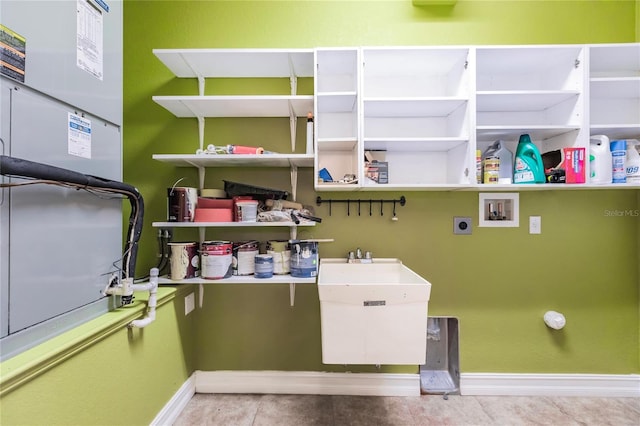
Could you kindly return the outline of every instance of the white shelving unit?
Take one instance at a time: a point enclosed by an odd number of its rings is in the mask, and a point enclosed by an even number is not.
[[[601,134],[607,135],[610,140],[619,139],[640,139],[640,42],[635,44],[593,45],[589,46],[590,58],[589,88],[590,92],[590,135]]]
[[[318,49],[316,54],[317,68],[315,79],[317,122],[315,171],[327,168],[336,181],[347,175],[355,175],[358,181],[354,185],[316,181],[315,189],[319,191],[422,189],[450,189],[469,182],[466,175],[470,164],[470,73],[467,48],[372,47],[370,48]],[[373,152],[389,164],[389,184],[378,184],[366,178],[365,151]]]
[[[362,49],[361,82],[362,151],[384,151],[377,154],[388,163],[388,184],[379,184],[367,178],[363,169],[361,180],[363,189],[386,190],[401,189],[409,186],[441,188],[451,188],[470,183],[469,174],[471,164],[470,99],[471,70],[469,66],[469,49],[464,47],[445,48],[433,47],[411,47],[389,48],[370,47]]]
[[[316,157],[314,165],[316,174],[325,167],[336,181],[348,173],[357,176],[358,184],[346,184],[315,181],[316,191],[472,190],[513,191],[613,188],[617,189],[638,188],[638,185],[549,184],[545,185],[484,185],[475,183],[475,150],[485,151],[491,143],[501,139],[514,154],[521,134],[529,134],[542,153],[569,147],[589,148],[589,135],[602,132],[612,138],[640,138],[640,43],[612,45],[538,45],[516,46],[324,48],[316,50]],[[366,179],[364,154],[367,150],[389,164],[389,184],[378,184]]]
[[[153,100],[177,117],[197,119],[199,128],[198,149],[194,149],[194,155],[154,155],[154,159],[181,166],[196,167],[199,172],[200,188],[204,185],[206,167],[237,166],[276,167],[290,167],[292,192],[295,198],[297,186],[297,167],[313,167],[313,155],[279,154],[249,155],[232,155],[196,154],[206,150],[204,142],[204,131],[206,118],[234,117],[289,117],[291,145],[291,152],[295,151],[295,142],[297,119],[303,117],[314,110],[314,95],[297,95],[297,81],[299,77],[314,77],[314,51],[310,49],[154,49],[153,52],[160,61],[179,78],[197,78],[199,87],[199,94],[195,96],[154,96]],[[291,92],[287,95],[276,94],[270,95],[205,95],[205,87],[207,80],[218,78],[289,78]]]
[[[153,54],[179,78],[194,78],[198,80],[199,93],[195,96],[154,96],[153,100],[179,118],[194,118],[198,119],[199,133],[198,150],[194,149],[195,154],[155,154],[153,159],[180,167],[194,167],[198,169],[201,189],[204,185],[205,169],[213,167],[262,167],[289,168],[291,173],[291,185],[294,198],[297,190],[297,171],[299,167],[313,167],[314,156],[310,154],[265,154],[261,155],[239,154],[198,154],[206,149],[204,142],[204,131],[206,118],[236,117],[289,117],[291,145],[291,152],[295,151],[296,120],[314,111],[314,95],[297,95],[297,78],[314,76],[314,51],[310,49],[154,49]],[[279,94],[259,95],[205,95],[205,87],[208,78],[289,78],[290,93],[286,95]],[[289,239],[296,239],[298,227],[315,226],[314,222],[296,224],[292,222],[227,222],[153,222],[155,228],[198,228],[200,242],[204,241],[206,228],[280,227],[289,229]],[[235,276],[227,279],[211,280],[196,278],[177,282],[164,278],[160,280],[165,284],[252,284],[290,284],[290,304],[294,305],[296,283],[315,283],[315,278],[300,278],[283,275],[267,279],[257,279],[251,276]],[[201,288],[201,304],[203,293]]]
[[[511,191],[611,188],[638,188],[638,185],[479,185],[475,183],[475,150],[484,151],[492,142],[501,139],[514,154],[520,135],[527,133],[542,152],[571,147],[589,147],[590,134],[605,134],[612,138],[640,138],[640,44],[572,45],[381,47],[333,47],[310,49],[155,49],[154,54],[178,77],[199,79],[199,96],[155,96],[154,100],[178,117],[195,117],[198,121],[202,149],[205,117],[289,117],[293,152],[296,119],[314,111],[314,154],[236,155],[157,154],[154,159],[181,167],[197,167],[202,185],[207,167],[281,167],[291,169],[292,193],[296,193],[298,167],[314,167],[315,177],[314,187],[318,191],[472,190]],[[204,95],[207,78],[290,78],[290,94],[223,96]],[[389,184],[377,184],[365,178],[365,151],[374,152],[389,163]],[[356,184],[317,181],[318,172],[326,167],[336,181],[347,175],[357,176]],[[297,77],[314,77],[314,95],[297,95]]]
[[[171,154],[154,154],[152,159],[171,164],[177,167],[195,167],[199,168],[218,167],[313,167],[313,155],[301,154],[281,154],[259,155],[246,154],[222,155]]]
[[[359,81],[358,77],[359,57],[359,48],[322,48],[316,50],[316,73],[314,77],[316,118],[314,123],[315,127],[315,162],[316,178],[319,171],[325,168],[329,170],[334,180],[338,180],[347,175],[362,175],[361,149],[359,142]],[[316,187],[324,187],[343,191],[356,189],[357,185],[350,184],[328,183],[316,181]]]
[[[316,277],[307,278],[293,277],[290,275],[274,275],[272,278],[262,279],[255,278],[254,276],[233,276],[229,278],[212,280],[199,277],[177,281],[162,277],[158,280],[160,284],[198,284],[201,286],[200,293],[200,307],[203,303],[203,285],[228,284],[289,284],[290,296],[290,305],[294,307],[295,297],[295,290],[296,284],[314,284],[316,281]],[[315,226],[315,222],[302,222],[298,225],[293,222],[153,222],[152,226],[156,228],[195,228],[199,230],[199,242],[205,241],[205,231],[209,228],[263,228],[267,227],[284,228],[289,228],[289,237],[292,241],[297,238],[297,231],[298,227],[306,227]]]
[[[587,66],[585,59],[585,48],[581,46],[516,46],[478,47],[476,53],[477,64],[476,75],[476,148],[484,152],[493,141],[502,140],[514,155],[520,134],[529,134],[542,153],[565,147],[588,147],[588,133],[585,128],[586,106],[584,91]],[[496,185],[483,185],[489,189]]]

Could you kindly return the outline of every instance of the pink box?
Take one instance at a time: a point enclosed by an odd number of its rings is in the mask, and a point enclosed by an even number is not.
[[[585,183],[585,148],[563,148],[564,160],[564,166],[566,177],[566,183]]]

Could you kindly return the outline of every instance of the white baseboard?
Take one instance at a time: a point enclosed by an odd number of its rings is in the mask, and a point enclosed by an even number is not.
[[[189,402],[195,393],[195,374],[192,374],[157,415],[151,423],[151,426],[157,426],[172,425]]]
[[[196,393],[246,393],[291,394],[342,395],[395,396],[420,396],[420,374],[350,373],[269,371],[196,371]]]
[[[298,372],[276,371],[196,371],[181,387],[153,421],[151,425],[170,425],[174,422],[195,393],[311,394],[322,395],[410,396],[420,396],[420,374]],[[588,397],[640,397],[640,375],[574,374],[520,374],[486,373],[461,373],[460,390],[461,395],[512,396],[565,396]]]
[[[640,375],[576,374],[516,374],[484,373],[461,373],[460,390],[462,395],[522,396],[569,396],[592,397],[640,397]]]

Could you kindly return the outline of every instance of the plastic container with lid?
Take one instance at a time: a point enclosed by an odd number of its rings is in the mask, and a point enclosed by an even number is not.
[[[625,164],[626,174],[626,179],[627,183],[640,184],[640,141],[633,139],[631,140],[627,140],[626,165]]]
[[[256,222],[257,220],[258,200],[239,200],[235,202],[236,208],[236,216],[238,222]]]
[[[612,181],[612,155],[611,155],[609,138],[604,135],[593,135],[590,139],[589,161],[590,165],[589,182],[593,184],[610,184]]]
[[[524,134],[520,136],[515,156],[514,175],[514,184],[546,183],[544,168],[544,164],[540,153],[538,149],[531,140],[529,134]]]

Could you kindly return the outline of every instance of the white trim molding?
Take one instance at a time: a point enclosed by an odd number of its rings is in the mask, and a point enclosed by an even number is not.
[[[306,371],[293,372],[285,371],[195,371],[196,384],[195,389],[196,393],[254,393],[277,394],[354,395],[379,396],[420,396],[420,374],[357,373],[310,372]]]
[[[461,395],[470,395],[515,396],[569,396],[592,397],[640,397],[640,375],[633,374],[625,375],[593,374],[513,374],[491,373],[462,373],[460,381]]]
[[[169,425],[173,424],[195,394],[196,385],[195,374],[194,372],[186,381],[157,415],[151,423],[151,426],[156,426]]]
[[[154,426],[173,424],[195,393],[243,393],[341,395],[385,396],[420,396],[420,374],[355,373],[266,371],[196,371],[181,387],[150,424]],[[568,396],[591,397],[640,397],[640,375],[574,374],[522,374],[500,373],[461,373],[460,388],[461,395],[513,396]]]

